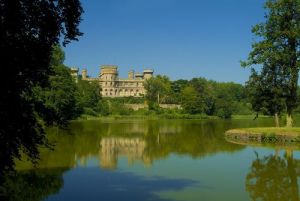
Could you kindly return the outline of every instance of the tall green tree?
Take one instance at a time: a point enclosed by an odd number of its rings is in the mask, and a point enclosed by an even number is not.
[[[183,88],[187,86],[189,81],[187,80],[180,79],[178,80],[172,81],[171,84],[171,94],[173,102],[174,103],[178,104],[182,101],[181,98],[181,92],[183,89]]]
[[[48,125],[56,124],[57,125],[67,125],[68,121],[77,117],[81,114],[80,106],[76,100],[77,90],[76,84],[70,74],[70,69],[63,64],[65,57],[64,53],[59,46],[54,46],[50,66],[53,70],[49,78],[49,84],[47,87],[43,88],[39,86],[35,87],[35,93],[37,101],[36,103],[43,111],[40,115]]]
[[[194,78],[189,82],[191,86],[193,86],[194,87],[198,94],[198,106],[202,108],[206,114],[209,115],[213,115],[215,114],[216,92],[216,82],[212,81],[209,81],[204,78],[200,77],[201,78]]]
[[[232,83],[216,83],[215,87],[215,115],[216,115],[222,118],[227,119],[231,118],[232,114],[234,113],[235,107],[235,101],[233,100],[237,100],[234,93],[232,91]]]
[[[79,79],[77,85],[78,90],[77,99],[78,104],[83,108],[89,108],[94,109],[96,108],[99,101],[101,100],[100,87],[99,83],[96,81],[88,81]]]
[[[287,118],[287,126],[292,126],[293,124],[292,114],[297,105],[297,90],[299,69],[300,63],[299,59],[300,55],[300,0],[268,0],[265,5],[267,12],[265,17],[266,21],[263,23],[256,25],[252,30],[255,36],[259,37],[259,41],[254,43],[252,47],[253,49],[249,56],[247,61],[242,63],[243,66],[261,65],[268,70],[264,70],[276,74],[279,79],[270,80],[270,82],[277,80],[281,81],[277,83],[276,88],[281,88],[282,95],[285,99]],[[272,87],[275,85],[267,85]],[[275,100],[270,98],[271,101]],[[278,69],[280,70],[273,70]]]
[[[183,88],[181,92],[181,104],[183,108],[185,111],[186,112],[190,114],[198,114],[203,112],[203,105],[199,96],[199,95],[196,90],[193,86],[187,86]]]
[[[39,154],[38,145],[47,145],[44,129],[40,118],[44,109],[42,108],[37,108],[36,100],[34,96],[34,87],[38,85],[45,88],[49,83],[49,76],[53,70],[50,66],[51,55],[53,46],[59,43],[61,38],[64,44],[77,39],[81,34],[78,28],[83,10],[78,0],[0,0],[0,37],[1,67],[1,74],[3,77],[0,81],[0,113],[2,125],[0,131],[0,155],[1,167],[9,168],[13,166],[14,162],[14,157],[20,157],[21,150],[32,159],[37,159]]]
[[[279,118],[280,114],[284,111],[285,107],[285,101],[283,88],[281,83],[281,79],[280,72],[277,72],[277,70],[281,69],[275,66],[273,68],[267,67],[263,67],[260,74],[253,69],[250,77],[246,84],[246,87],[251,104],[254,111],[258,113],[260,112],[266,115],[274,116],[275,122],[276,127],[279,127]]]
[[[158,75],[155,77],[153,77],[145,81],[144,86],[146,90],[146,95],[145,97],[149,104],[149,105],[151,109],[152,105],[168,102],[166,100],[170,97],[171,87],[171,82],[167,76]]]

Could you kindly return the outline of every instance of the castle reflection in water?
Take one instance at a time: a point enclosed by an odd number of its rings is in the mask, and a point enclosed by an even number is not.
[[[143,161],[143,163],[147,165],[151,165],[151,159],[145,154],[146,142],[146,141],[140,138],[133,138],[113,137],[105,137],[101,139],[100,146],[99,154],[100,158],[100,165],[102,168],[113,169],[117,167],[118,159],[118,158],[122,156],[126,156],[128,159],[128,163],[133,165],[134,161]]]
[[[110,126],[110,124],[106,127],[104,132],[106,136],[101,136],[98,140],[97,146],[96,150],[91,147],[91,150],[88,154],[87,152],[83,153],[75,152],[75,166],[86,166],[91,159],[97,158],[99,162],[99,166],[104,169],[116,169],[121,158],[124,159],[124,158],[128,160],[128,164],[131,165],[137,162],[141,162],[145,166],[151,166],[154,158],[160,156],[153,156],[153,146],[157,149],[161,149],[160,142],[162,139],[164,144],[168,142],[168,137],[174,136],[178,133],[182,133],[182,127],[175,125],[177,124],[171,125],[164,123],[166,122],[162,122],[158,125],[154,124],[120,124],[116,127]],[[88,138],[89,135],[84,135]],[[93,146],[92,142],[90,146]],[[152,147],[150,150],[149,147]],[[156,153],[160,153],[159,151]]]

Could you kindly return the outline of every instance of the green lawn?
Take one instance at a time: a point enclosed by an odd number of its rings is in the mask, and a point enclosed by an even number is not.
[[[251,135],[263,135],[261,134],[268,135],[272,135],[289,136],[293,137],[298,136],[300,136],[300,127],[259,127],[255,128],[242,128],[229,130],[225,133],[229,135],[232,134],[239,135],[246,135],[244,134]]]

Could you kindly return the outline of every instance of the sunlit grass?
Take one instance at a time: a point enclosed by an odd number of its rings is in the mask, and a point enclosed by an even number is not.
[[[268,135],[272,135],[291,136],[300,136],[300,127],[258,127],[256,128],[246,128],[232,129],[227,131],[226,134],[231,135],[229,134],[242,135],[263,135],[261,134]]]

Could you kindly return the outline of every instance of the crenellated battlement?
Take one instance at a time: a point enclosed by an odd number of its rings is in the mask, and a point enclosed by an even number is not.
[[[87,73],[87,69],[82,69],[82,80],[93,81],[98,81],[102,89],[101,94],[104,97],[126,97],[131,96],[136,97],[140,97],[144,96],[146,92],[144,88],[144,81],[152,77],[154,72],[153,69],[146,69],[141,73],[136,72],[133,70],[128,71],[128,78],[119,78],[118,66],[114,65],[101,65],[100,68],[100,72],[98,78],[89,78]],[[78,75],[78,68],[77,73]]]

